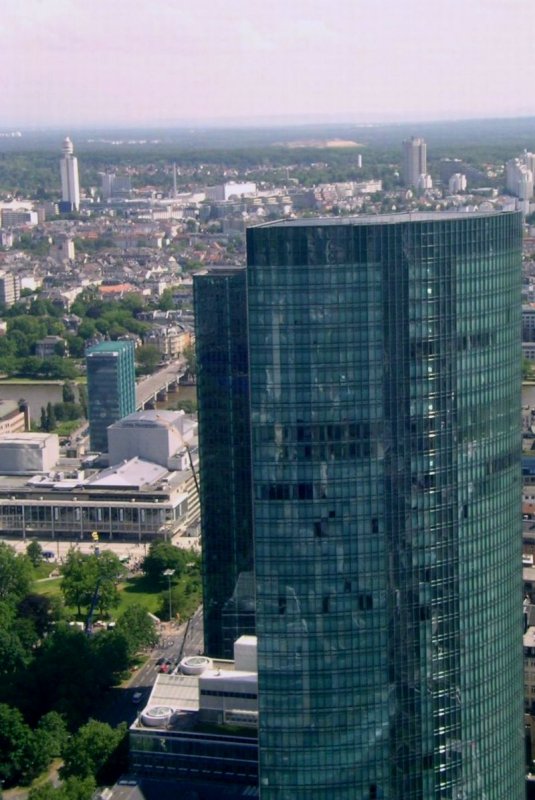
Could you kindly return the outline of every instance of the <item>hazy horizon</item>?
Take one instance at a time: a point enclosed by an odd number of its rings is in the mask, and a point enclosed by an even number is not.
[[[2,125],[0,133],[31,132],[56,133],[67,132],[110,132],[135,130],[142,131],[160,130],[165,131],[192,129],[208,130],[213,129],[229,130],[236,129],[277,129],[283,126],[290,128],[323,128],[331,126],[351,129],[391,127],[406,127],[412,125],[421,125],[448,124],[477,122],[488,123],[504,121],[522,121],[535,120],[535,111],[533,114],[517,115],[459,116],[428,118],[377,119],[368,121],[351,120],[340,117],[304,116],[300,117],[288,116],[250,118],[244,117],[205,119],[147,120],[142,122],[114,120],[107,123],[95,121],[81,122],[77,124],[59,122],[55,124]]]
[[[535,4],[527,0],[406,0],[401,4],[363,0],[268,0],[234,0],[222,10],[216,0],[198,0],[194,6],[172,0],[139,0],[135,7],[127,0],[95,0],[90,4],[72,0],[3,0],[0,22],[0,67],[4,76],[0,129],[109,127],[228,126],[304,123],[390,124],[425,121],[527,117],[535,115],[535,100],[528,91],[535,78],[535,62],[529,58],[535,26]]]

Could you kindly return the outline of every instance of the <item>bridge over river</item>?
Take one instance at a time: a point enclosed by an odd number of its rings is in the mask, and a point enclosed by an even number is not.
[[[172,362],[156,372],[138,382],[136,386],[136,409],[141,410],[145,408],[147,404],[153,403],[159,400],[163,400],[169,391],[175,391],[178,387],[179,381],[186,371],[186,363],[184,359]]]

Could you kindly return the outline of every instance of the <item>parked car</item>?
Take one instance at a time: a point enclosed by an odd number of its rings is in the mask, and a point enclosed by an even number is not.
[[[133,694],[132,699],[133,704],[139,704],[143,696],[141,691],[138,691]]]

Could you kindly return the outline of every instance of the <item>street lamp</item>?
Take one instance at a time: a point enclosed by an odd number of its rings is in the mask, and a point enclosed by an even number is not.
[[[169,605],[169,621],[171,621],[172,615],[171,587],[171,577],[175,574],[175,570],[170,568],[163,571],[162,575],[168,578]]]

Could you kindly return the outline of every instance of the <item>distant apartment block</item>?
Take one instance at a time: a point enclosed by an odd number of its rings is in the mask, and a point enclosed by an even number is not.
[[[69,237],[65,236],[56,238],[51,246],[49,255],[57,262],[62,263],[66,261],[73,261],[75,258],[75,246],[74,241]]]
[[[156,346],[163,359],[173,360],[178,358],[183,351],[185,347],[189,345],[191,341],[191,333],[176,325],[155,325],[151,331],[145,336],[144,343]]]
[[[403,179],[404,185],[408,188],[414,188],[418,187],[420,176],[427,174],[427,145],[423,138],[416,137],[412,137],[403,142]]]
[[[0,400],[0,436],[4,434],[13,434],[23,432],[29,429],[29,409],[27,404],[23,401],[18,402],[5,400]]]
[[[113,173],[100,173],[101,183],[101,192],[103,200],[109,200],[115,198],[127,198],[131,196],[132,190],[132,184],[130,176],[120,176]]]
[[[20,291],[21,289],[19,276],[4,271],[0,271],[0,304],[4,305],[8,307],[17,302],[20,297]]]
[[[36,348],[35,352],[38,357],[43,359],[52,357],[53,356],[62,356],[67,354],[67,347],[65,339],[56,335],[48,335],[36,343]]]
[[[0,247],[7,249],[13,248],[14,239],[13,232],[9,230],[4,230],[0,229]],[[0,213],[0,221],[1,219],[1,211]]]
[[[205,188],[206,199],[217,201],[226,201],[232,198],[240,198],[244,196],[251,196],[256,194],[257,190],[256,184],[252,182],[230,182]]]
[[[448,183],[448,187],[450,194],[457,194],[466,191],[467,186],[467,182],[466,175],[459,173],[454,173],[450,178]]]
[[[2,208],[1,213],[1,223],[3,227],[30,226],[36,226],[39,222],[38,212],[26,209]]]
[[[521,200],[527,201],[534,197],[534,181],[535,155],[525,151],[520,157],[511,159],[506,162],[505,171],[505,178],[506,188],[508,192]]]

